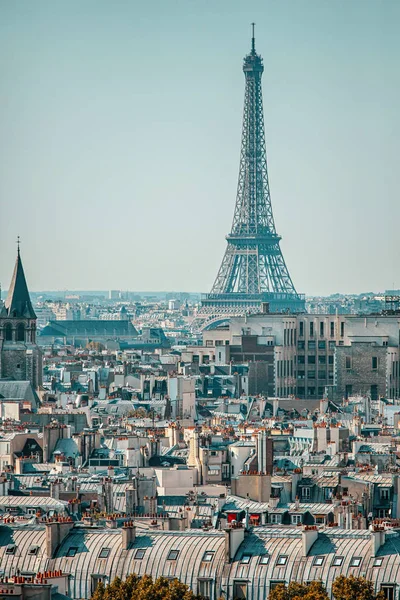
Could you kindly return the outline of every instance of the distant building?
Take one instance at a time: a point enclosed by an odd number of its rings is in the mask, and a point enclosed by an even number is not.
[[[6,301],[0,309],[0,378],[29,381],[35,389],[42,384],[42,355],[36,343],[36,315],[32,306],[27,286],[19,250],[19,247],[13,275]]]
[[[40,345],[44,345],[60,343],[64,345],[69,344],[76,346],[86,346],[90,341],[99,342],[104,342],[108,340],[129,341],[133,340],[138,336],[138,332],[129,320],[91,320],[67,321],[50,321],[46,327],[41,332],[38,341]]]

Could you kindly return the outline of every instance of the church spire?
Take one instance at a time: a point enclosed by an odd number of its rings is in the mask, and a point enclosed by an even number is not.
[[[4,303],[2,313],[6,312],[6,316],[11,317],[31,319],[36,319],[36,315],[32,306],[26,281],[20,254],[20,243],[18,237],[18,245],[17,256],[12,279],[9,289],[7,298]]]

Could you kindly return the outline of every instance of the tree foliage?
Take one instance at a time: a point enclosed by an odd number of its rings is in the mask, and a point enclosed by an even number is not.
[[[91,600],[205,600],[200,596],[194,594],[188,587],[177,579],[171,580],[161,577],[154,581],[150,576],[146,575],[139,577],[132,573],[124,582],[117,577],[113,582],[105,586],[101,582],[92,596]]]
[[[382,592],[375,594],[374,591],[374,587],[372,581],[369,581],[362,577],[355,577],[352,575],[348,577],[342,576],[337,577],[333,584],[332,589],[333,597],[337,600],[383,600],[385,596]]]
[[[362,577],[356,577],[352,576],[348,577],[341,575],[334,582],[332,588],[332,593],[335,600],[384,600],[384,594],[381,592],[375,595],[373,583]],[[284,584],[279,584],[270,592],[268,600],[330,600],[327,592],[321,581],[313,581],[307,584],[292,582],[287,586]]]
[[[269,600],[329,600],[329,597],[321,581],[313,581],[308,584],[306,584],[295,582],[291,582],[287,588],[284,584],[279,584],[269,593]]]

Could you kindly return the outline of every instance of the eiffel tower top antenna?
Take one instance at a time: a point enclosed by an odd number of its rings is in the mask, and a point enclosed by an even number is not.
[[[255,24],[254,22],[250,25],[252,25],[252,54],[255,54]]]

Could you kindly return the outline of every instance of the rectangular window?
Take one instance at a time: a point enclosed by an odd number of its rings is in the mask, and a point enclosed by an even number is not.
[[[298,364],[305,364],[305,356],[303,355],[299,355],[298,358]]]
[[[324,323],[322,320],[320,323],[320,337],[324,337]]]
[[[339,556],[337,556],[333,558],[332,562],[332,566],[335,567],[340,567],[342,565],[343,561],[343,557]]]
[[[346,369],[349,370],[352,368],[352,364],[351,357],[346,355],[345,360]]]
[[[308,355],[308,364],[314,364],[316,363],[316,359],[315,355]]]
[[[233,586],[233,597],[235,600],[239,600],[246,599],[247,597],[247,583],[242,581],[234,581]]]
[[[311,379],[315,379],[315,370],[308,370],[308,378]]]
[[[314,396],[315,394],[315,389],[317,388],[313,387],[308,387],[307,392],[309,396]]]
[[[206,551],[204,555],[203,556],[202,561],[205,562],[212,562],[214,556],[214,552],[210,551]]]
[[[341,322],[340,327],[340,334],[342,338],[344,335],[344,331],[345,323],[343,322]]]
[[[351,395],[352,397],[353,390],[353,386],[351,384],[347,384],[345,387],[345,398],[348,399]]]
[[[322,566],[324,561],[324,557],[322,556],[317,556],[314,558],[313,565],[314,566]]]
[[[282,515],[273,513],[269,515],[269,522],[272,524],[280,524],[281,522],[281,516]]]
[[[310,321],[309,326],[310,337],[313,337],[314,335],[314,322],[312,321]]]
[[[318,358],[318,364],[323,365],[327,364],[326,363],[326,356],[324,355],[319,355]]]
[[[328,363],[329,365],[333,365],[334,363],[334,355],[333,357],[332,355],[328,357]]]
[[[383,593],[386,600],[395,600],[395,585],[393,584],[381,584],[381,588],[380,589]]]
[[[308,344],[308,349],[311,350],[315,350],[316,348],[316,342],[314,341],[309,341]]]
[[[300,321],[299,326],[299,336],[302,337],[304,336],[304,322],[302,321]]]
[[[284,555],[280,555],[277,560],[276,565],[281,566],[285,566],[287,562],[287,559],[288,557]]]
[[[302,492],[302,498],[306,499],[310,499],[311,495],[311,491],[310,487],[303,487],[301,488]]]
[[[213,340],[206,340],[206,347],[213,347]]]
[[[77,553],[78,549],[77,547],[70,547],[67,551],[66,557],[75,557],[76,553]]]
[[[327,349],[326,348],[326,343],[323,339],[323,341],[319,341],[318,344],[318,349],[323,350]]]
[[[326,378],[326,371],[324,370],[319,370],[318,373],[318,379],[321,380],[325,380]]]
[[[241,559],[241,564],[249,564],[251,557],[251,555],[249,554],[244,554]]]
[[[171,550],[168,555],[167,558],[167,560],[175,560],[177,559],[179,555],[179,551],[177,550]]]
[[[202,580],[198,580],[198,582],[197,591],[200,596],[207,599],[210,599],[211,595],[211,585],[212,581],[211,580],[201,579]]]
[[[301,519],[302,519],[301,515],[295,514],[294,513],[291,517],[291,520],[292,524],[296,525],[300,523],[301,523]]]
[[[298,349],[300,350],[304,350],[305,348],[305,341],[298,341]]]
[[[350,567],[359,567],[361,565],[362,559],[361,557],[353,557],[350,563]]]
[[[270,555],[265,554],[260,556],[259,564],[262,565],[268,565],[270,559]]]
[[[374,356],[372,358],[372,368],[373,370],[377,370],[378,366],[378,357]]]
[[[134,559],[139,560],[143,559],[146,551],[145,549],[137,549],[135,553]]]
[[[385,488],[381,488],[380,492],[380,496],[381,500],[389,500],[390,496],[390,490]]]
[[[334,337],[335,333],[335,326],[333,321],[331,321],[330,324],[330,336],[333,337]]]
[[[371,400],[378,400],[378,388],[376,384],[372,385],[371,384],[370,392]]]

